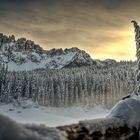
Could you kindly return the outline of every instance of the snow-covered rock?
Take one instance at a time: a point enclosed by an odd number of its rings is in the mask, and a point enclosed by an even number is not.
[[[125,124],[129,126],[136,126],[138,127],[140,123],[140,100],[131,98],[126,98],[128,99],[122,100],[115,105],[112,109],[108,116],[109,118],[116,117],[114,118],[119,118],[120,120],[124,122],[124,124]]]
[[[100,132],[101,134],[105,134],[108,129],[114,130],[112,129],[124,128],[122,127],[126,126],[130,128],[136,127],[135,128],[139,129],[140,121],[140,110],[139,108],[140,104],[140,100],[131,98],[127,98],[129,99],[122,100],[115,105],[111,110],[108,115],[103,118],[93,119],[95,120],[89,120],[81,121],[79,122],[82,128],[84,128],[90,133],[88,134],[93,134],[95,132]]]

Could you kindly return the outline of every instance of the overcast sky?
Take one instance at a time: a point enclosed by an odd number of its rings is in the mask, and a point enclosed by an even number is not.
[[[64,48],[77,47],[86,51],[94,58],[99,59],[103,59],[112,58],[118,60],[126,60],[135,59],[135,47],[133,27],[130,22],[133,18],[139,22],[140,22],[140,0],[0,0],[0,32],[1,32],[7,35],[15,34],[16,38],[23,37],[33,40],[38,44],[45,49],[58,48]]]

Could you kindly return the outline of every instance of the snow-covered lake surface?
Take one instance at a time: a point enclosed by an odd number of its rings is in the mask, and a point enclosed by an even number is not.
[[[60,108],[48,107],[40,106],[32,103],[31,101],[24,103],[19,106],[20,105],[6,104],[1,104],[0,107],[0,114],[2,114],[6,116],[8,116],[14,120],[21,123],[31,123],[40,124],[44,124],[47,126],[51,126],[49,127],[56,126],[66,125],[69,124],[76,123],[80,120],[91,119],[103,117],[107,116],[108,110],[104,109],[103,108],[98,106],[98,107],[91,108],[75,107]]]

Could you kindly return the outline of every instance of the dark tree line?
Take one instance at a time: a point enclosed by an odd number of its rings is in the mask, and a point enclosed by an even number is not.
[[[133,90],[135,83],[134,79],[135,79],[133,63],[123,62],[116,65],[107,67],[99,68],[92,66],[77,68],[68,69],[54,70],[49,70],[43,69],[31,71],[7,72],[7,68],[6,65],[1,65],[0,72],[0,98],[1,102],[11,102],[15,100],[19,101],[23,99],[32,99],[33,101],[46,106],[70,106],[75,105],[90,106],[101,105],[109,108],[113,105],[124,96]]]

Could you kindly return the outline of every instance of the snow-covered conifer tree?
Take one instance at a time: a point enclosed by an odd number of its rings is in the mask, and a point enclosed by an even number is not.
[[[140,96],[140,27],[137,23],[137,22],[133,20],[134,21],[130,21],[134,24],[135,32],[136,49],[137,63],[136,78],[136,89],[134,90],[134,94],[139,94]]]

